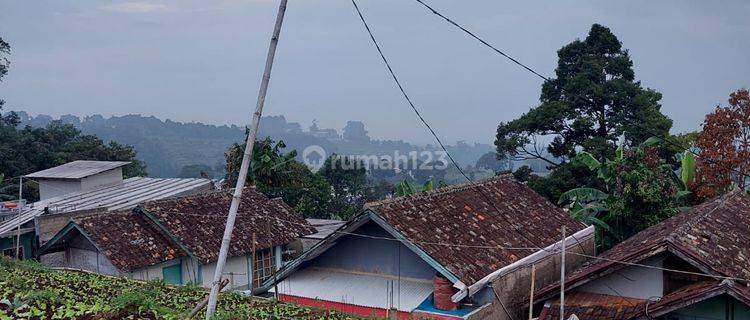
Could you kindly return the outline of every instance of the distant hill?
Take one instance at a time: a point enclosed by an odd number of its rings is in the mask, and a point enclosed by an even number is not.
[[[185,123],[137,115],[115,116],[108,118],[98,115],[80,117],[72,115],[65,115],[58,118],[63,122],[72,124],[86,134],[93,134],[106,141],[113,140],[121,143],[133,145],[138,153],[138,157],[146,163],[149,175],[157,177],[173,177],[178,175],[183,167],[199,165],[213,168],[216,176],[222,174],[224,165],[224,153],[232,143],[242,143],[245,137],[244,128],[233,125],[216,126],[197,122]],[[270,136],[273,140],[283,140],[287,146],[287,151],[297,150],[300,159],[305,148],[312,145],[321,146],[328,156],[333,152],[345,155],[392,155],[397,151],[401,154],[407,154],[414,151],[437,150],[434,146],[420,146],[399,140],[376,140],[369,137],[363,123],[358,121],[349,121],[341,131],[329,128],[320,128],[315,124],[304,130],[299,123],[289,122],[282,116],[269,116],[262,119],[260,130],[260,137]],[[490,144],[472,144],[460,142],[447,148],[461,166],[473,166],[480,157],[494,149]],[[19,114],[22,126],[42,127],[56,119],[47,115],[30,116],[22,110]]]

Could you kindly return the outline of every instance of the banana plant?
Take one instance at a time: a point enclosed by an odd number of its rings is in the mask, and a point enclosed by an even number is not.
[[[397,196],[405,196],[414,194],[420,192],[424,192],[433,191],[434,187],[432,180],[429,180],[422,185],[421,191],[417,191],[417,189],[411,183],[405,180],[398,183],[395,187]]]
[[[606,202],[610,195],[600,190],[593,188],[582,187],[570,190],[562,194],[557,204],[567,207],[572,217],[577,220],[587,225],[594,225],[602,231],[611,231],[611,227],[602,219],[601,215],[609,211]]]
[[[677,193],[677,199],[683,202],[687,202],[692,193],[689,188],[695,180],[696,172],[696,158],[694,153],[689,148],[677,155],[680,161],[680,166],[679,170],[680,174],[678,178],[676,172],[673,178],[677,182],[680,189]],[[651,137],[643,142],[640,146],[651,147],[659,145],[665,142],[664,139],[657,137]]]

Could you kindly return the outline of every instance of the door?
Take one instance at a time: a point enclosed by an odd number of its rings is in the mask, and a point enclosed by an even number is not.
[[[176,264],[171,266],[165,267],[162,268],[163,279],[165,283],[170,284],[182,284],[182,275],[181,264]]]

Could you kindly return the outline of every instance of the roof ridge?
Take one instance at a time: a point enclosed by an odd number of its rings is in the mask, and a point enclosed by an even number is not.
[[[688,219],[684,222],[677,228],[671,232],[669,234],[665,239],[667,242],[672,243],[677,236],[684,234],[687,230],[691,229],[694,225],[699,223],[713,214],[717,210],[725,205],[729,201],[739,194],[742,194],[737,189],[729,192],[713,199],[705,204],[713,203],[717,201],[719,202],[715,207],[705,212],[699,213],[694,212],[696,211],[696,207],[692,207],[687,214],[695,213],[696,214]]]
[[[81,216],[71,218],[71,220],[78,224],[82,223],[88,220],[92,220],[98,217],[105,217],[118,216],[122,215],[123,216],[129,214],[135,214],[132,209],[117,210],[113,211],[99,210],[91,209],[96,211],[85,213]]]
[[[505,180],[514,177],[509,173],[480,179],[475,181],[465,182],[434,189],[426,192],[419,192],[409,195],[390,198],[366,203],[364,208],[371,208],[387,204],[403,202],[415,199],[428,198],[445,194],[464,191],[471,188],[484,185],[490,183]]]

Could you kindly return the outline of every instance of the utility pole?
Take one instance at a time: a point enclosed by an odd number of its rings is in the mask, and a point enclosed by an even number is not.
[[[235,221],[242,194],[244,188],[249,167],[252,158],[253,148],[256,137],[269,83],[271,71],[285,11],[287,4],[287,0],[281,0],[278,11],[274,28],[269,47],[263,76],[261,82],[256,107],[247,139],[239,174],[232,199],[220,249],[206,313],[206,320],[210,320],[215,313],[220,287],[221,279],[228,252]]]
[[[564,320],[564,314],[565,306],[564,308],[565,288],[565,266],[566,244],[566,230],[565,226],[562,226],[561,259],[561,282],[560,291],[561,289],[560,296],[560,320]]]

